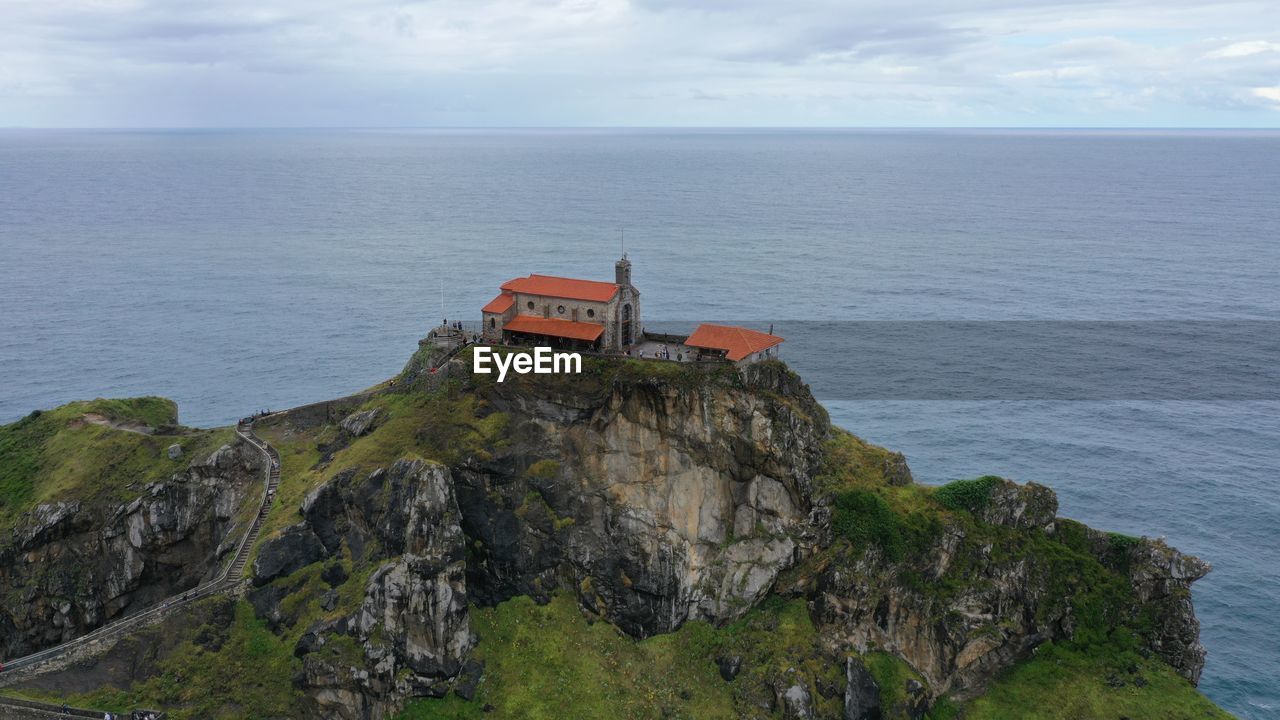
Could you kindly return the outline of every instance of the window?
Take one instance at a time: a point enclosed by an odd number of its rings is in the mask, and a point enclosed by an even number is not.
[[[490,328],[492,329],[496,328],[496,319],[494,318],[490,318]]]
[[[594,309],[587,309],[586,314],[588,318],[593,318],[595,317],[595,313]]]
[[[564,305],[559,305],[557,308],[557,313],[560,314],[564,314],[566,310]]]
[[[532,311],[535,307],[535,302],[531,300],[527,302],[527,308]]]

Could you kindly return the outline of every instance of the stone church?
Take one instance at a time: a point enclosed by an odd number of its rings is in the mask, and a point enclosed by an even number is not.
[[[615,264],[614,283],[535,274],[510,280],[500,286],[500,294],[482,308],[484,340],[489,343],[542,345],[603,352],[625,352],[642,340],[640,293],[631,283],[631,264],[625,255]]]

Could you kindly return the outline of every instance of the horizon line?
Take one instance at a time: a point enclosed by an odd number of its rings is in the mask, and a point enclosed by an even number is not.
[[[0,131],[41,130],[48,131],[231,131],[254,130],[437,130],[504,131],[607,130],[622,131],[665,130],[748,131],[781,130],[814,131],[1085,131],[1280,131],[1280,125],[1274,126],[1074,125],[710,125],[313,125],[211,125],[69,126],[8,125],[0,127]]]

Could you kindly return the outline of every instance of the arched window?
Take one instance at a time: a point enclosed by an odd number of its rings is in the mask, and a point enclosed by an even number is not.
[[[532,311],[535,307],[535,302],[531,300],[527,302],[527,308]]]
[[[496,319],[494,318],[490,318],[489,324],[491,329],[497,328],[496,327]]]

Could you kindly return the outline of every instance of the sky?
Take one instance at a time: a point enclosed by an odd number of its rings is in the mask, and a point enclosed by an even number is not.
[[[650,126],[1237,127],[1280,127],[1280,1],[1194,2],[1183,0],[902,0],[876,3],[859,0],[344,0],[0,0],[0,127],[477,127]]]

